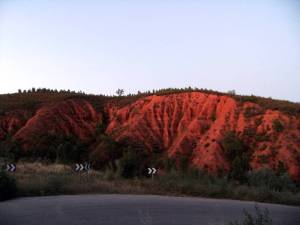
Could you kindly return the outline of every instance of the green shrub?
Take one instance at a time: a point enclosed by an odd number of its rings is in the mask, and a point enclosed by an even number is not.
[[[287,173],[287,169],[283,161],[279,161],[277,166],[276,171],[277,175],[282,175]]]
[[[211,113],[211,120],[214,121],[217,119],[216,111],[213,111],[212,115]]]
[[[244,111],[244,116],[247,118],[253,117],[257,115],[258,113],[256,108],[252,107],[247,107]]]
[[[270,137],[266,134],[257,134],[255,135],[255,139],[258,143],[259,142],[269,141],[270,139]]]
[[[270,160],[271,155],[269,154],[262,154],[258,156],[258,162],[261,164],[267,164]]]
[[[262,212],[256,205],[255,207],[255,215],[252,215],[248,212],[246,210],[244,211],[245,217],[241,222],[235,221],[236,222],[231,222],[230,225],[272,225],[273,223],[268,210],[267,208]]]
[[[60,194],[65,193],[64,188],[64,186],[66,182],[65,177],[58,174],[53,174],[48,177],[45,186],[43,191],[42,189],[43,194],[50,195]]]
[[[7,174],[6,172],[2,171],[0,171],[0,201],[6,200],[15,197],[17,194],[17,187],[15,179]]]
[[[118,175],[121,177],[128,179],[128,178],[141,177],[145,175],[147,170],[146,171],[147,165],[146,167],[148,157],[143,150],[143,148],[139,148],[138,146],[128,146],[123,150],[124,152],[122,158],[119,160],[118,165]]]
[[[119,175],[124,178],[132,178],[137,176],[138,175],[137,172],[138,167],[137,162],[137,157],[134,153],[129,151],[130,152],[126,152],[119,162],[119,166],[118,171]]]
[[[243,135],[247,136],[245,137],[250,137],[251,138],[255,137],[256,133],[256,130],[253,128],[249,127],[249,128],[244,129]]]
[[[274,121],[273,119],[273,129],[277,132],[282,132],[284,128],[283,124],[282,123],[279,119],[275,119]]]
[[[22,157],[23,156],[22,152],[23,152],[21,148],[17,142],[11,139],[13,138],[9,137],[5,140],[0,142],[0,157],[7,159],[9,161],[16,161]]]
[[[245,151],[245,146],[236,133],[232,132],[228,132],[224,135],[224,139],[223,139],[221,144],[223,148],[225,155],[226,156],[228,160],[232,161],[236,158],[235,157],[240,155],[244,153]]]
[[[102,123],[97,123],[96,128],[96,134],[97,136],[103,134],[104,134],[105,130],[105,125]]]
[[[231,164],[230,177],[237,180],[241,182],[245,182],[246,180],[245,174],[249,169],[249,157],[247,153],[244,153],[239,156],[235,157]]]
[[[249,185],[254,187],[261,188],[265,188],[270,191],[270,190],[283,192],[284,191],[294,191],[296,190],[296,186],[287,173],[281,174],[277,176],[275,172],[273,170],[264,168],[257,171],[253,171],[249,173],[247,177]]]
[[[116,160],[120,158],[122,155],[122,150],[116,141],[113,140],[110,136],[102,134],[97,139],[97,143],[98,143],[94,148],[89,154],[89,160],[92,162],[93,168],[98,169],[108,169],[108,167],[111,169],[116,170]]]
[[[49,133],[45,135],[40,137],[36,141],[36,143],[33,148],[28,151],[26,157],[34,159],[44,159],[48,160],[52,162],[69,163],[77,162],[86,159],[87,151],[87,146],[82,143],[78,138],[71,136],[65,136],[54,133]],[[46,146],[45,143],[49,143]]]
[[[250,168],[249,163],[250,159],[250,155],[247,148],[240,138],[238,137],[236,133],[232,132],[227,132],[224,137],[224,138],[221,143],[224,153],[227,159],[231,165],[230,172],[230,177],[241,182],[245,182],[245,174],[249,169]]]

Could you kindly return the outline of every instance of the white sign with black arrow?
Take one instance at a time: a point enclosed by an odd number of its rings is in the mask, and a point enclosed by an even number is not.
[[[7,164],[6,167],[6,171],[11,172],[15,172],[16,170],[16,165],[14,164]]]

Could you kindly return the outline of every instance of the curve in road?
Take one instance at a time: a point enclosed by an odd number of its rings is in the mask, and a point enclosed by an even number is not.
[[[242,201],[181,197],[150,196],[134,195],[78,195],[74,196],[60,196],[38,197],[21,198],[0,203],[0,225],[220,225],[227,224],[231,221],[243,218],[243,209],[254,213],[254,207],[256,203]],[[300,225],[300,207],[287,206],[283,205],[257,203],[260,208],[268,208],[275,225]]]

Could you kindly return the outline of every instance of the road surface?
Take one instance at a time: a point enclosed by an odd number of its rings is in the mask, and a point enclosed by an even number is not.
[[[131,195],[77,195],[75,196],[63,196],[35,197],[21,198],[0,203],[0,225],[219,225],[228,224],[229,221],[243,217],[243,209],[254,212],[255,202],[248,202],[232,200],[224,200],[186,197],[174,197]],[[263,204],[259,203],[258,206],[268,208],[273,219],[275,225],[300,225],[300,207],[296,207],[272,204]]]

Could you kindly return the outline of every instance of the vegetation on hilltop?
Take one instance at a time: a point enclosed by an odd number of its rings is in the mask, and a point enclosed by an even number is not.
[[[60,90],[41,88],[26,90],[21,90],[17,93],[0,95],[0,115],[7,111],[17,109],[34,109],[41,104],[55,102],[71,98],[83,98],[89,100],[94,105],[96,109],[100,111],[103,109],[103,105],[108,102],[113,102],[120,106],[123,106],[131,103],[142,97],[153,95],[164,95],[181,93],[192,92],[200,92],[208,94],[231,96],[239,102],[252,102],[258,104],[264,109],[278,110],[290,115],[300,115],[300,104],[282,100],[278,100],[251,95],[252,96],[245,96],[236,94],[234,90],[224,93],[207,89],[187,87],[188,88],[168,88],[142,92],[139,91],[135,94],[130,94],[124,95],[124,89],[117,89],[117,95],[106,95],[98,94],[100,95],[87,94],[81,91],[77,92],[68,90]]]
[[[68,92],[51,92],[46,91],[44,92],[30,92],[22,93],[8,94],[0,95],[0,115],[4,114],[6,111],[17,110],[21,109],[22,110],[26,110],[33,111],[37,109],[41,104],[45,104],[55,102],[61,101],[71,97],[77,97],[83,95],[81,94],[74,93]]]

